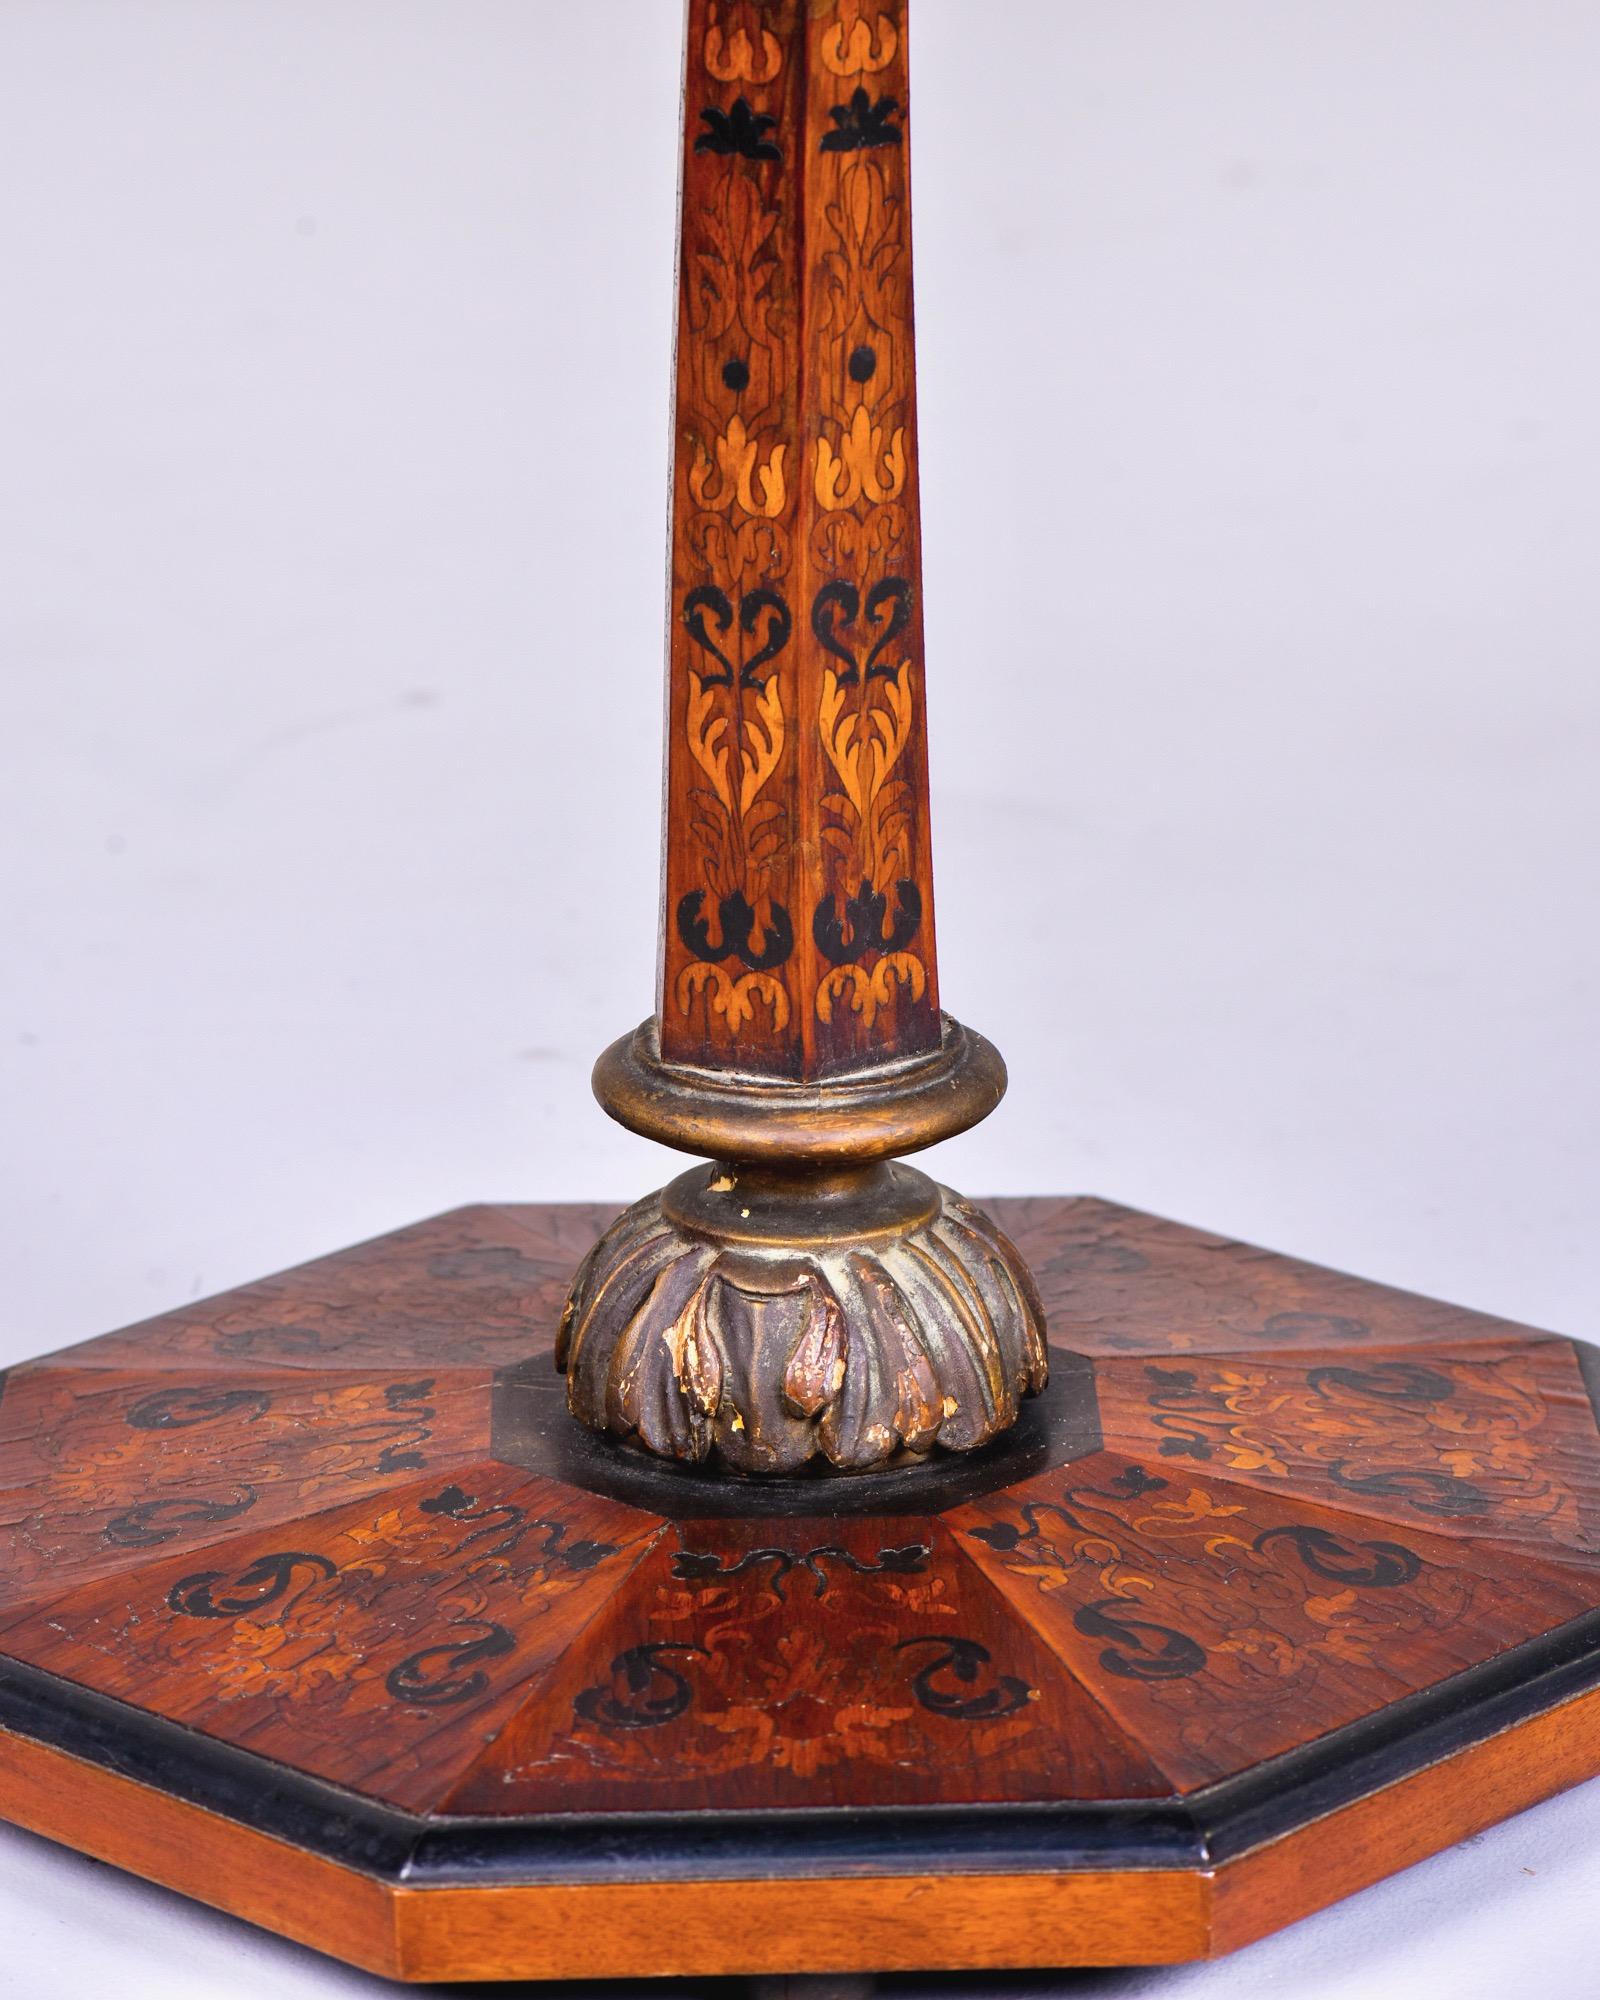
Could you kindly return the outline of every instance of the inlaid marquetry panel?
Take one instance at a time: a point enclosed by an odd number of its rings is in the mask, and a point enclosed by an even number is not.
[[[566,1655],[579,1631],[622,1582],[662,1525],[646,1514],[500,1466],[468,1462],[443,1478],[397,1480],[380,1500],[304,1513],[292,1522],[228,1536],[199,1551],[145,1561],[8,1621],[0,1638],[5,1653],[282,1763],[404,1806],[429,1807],[514,1711],[535,1676]]]
[[[1572,1343],[1552,1339],[1429,1345],[1425,1351],[1363,1344],[1359,1348],[1185,1356],[1164,1361],[1103,1359],[1095,1366],[1099,1413],[1106,1444],[1160,1464],[1175,1478],[1194,1471],[1341,1510],[1466,1538],[1527,1545],[1530,1553],[1600,1560],[1600,1494],[1595,1479],[1596,1421]]]
[[[1089,1199],[992,1204],[1038,1277],[1054,1353],[1049,1387],[985,1453],[859,1478],[714,1483],[598,1439],[567,1416],[551,1347],[571,1271],[612,1211],[606,1206],[467,1208],[14,1370],[0,1387],[0,1807],[63,1837],[58,1811],[5,1746],[46,1736],[68,1755],[57,1770],[114,1772],[141,1814],[196,1799],[229,1824],[397,1881],[605,1882],[617,1848],[604,1827],[659,1812],[660,1838],[628,1832],[638,1869],[780,1881],[797,1866],[890,1885],[909,1842],[952,1882],[1006,1867],[1037,1896],[1186,1879],[1395,1785],[1438,1784],[1452,1756],[1483,1753],[1600,1683],[1600,1444],[1591,1349]],[[1588,1768],[1570,1729],[1528,1763],[1496,1750],[1505,1798],[1532,1798]],[[1437,1838],[1487,1822],[1464,1791]],[[229,1876],[229,1907],[263,1909]],[[104,1850],[143,1866],[142,1842]]]
[[[1038,1274],[1055,1350],[1051,1386],[988,1456],[904,1475],[784,1483],[771,1507],[693,1509],[700,1482],[593,1439],[566,1416],[549,1354],[570,1271],[610,1211],[605,1207],[466,1209],[13,1371],[0,1396],[0,1664],[7,1657],[380,1800],[512,1819],[552,1812],[918,1802],[1160,1800],[1321,1739],[1600,1610],[1600,1437],[1577,1346],[1086,1199],[993,1205]]]
[[[864,1793],[885,1804],[981,1798],[1152,1797],[1169,1789],[1160,1772],[1009,1609],[943,1527],[890,1516],[835,1523],[785,1519],[683,1523],[657,1546],[635,1577],[449,1801],[454,1810],[495,1812],[847,1804]]]
[[[1027,1621],[1183,1790],[1231,1775],[1316,1739],[1600,1606],[1600,1577],[1547,1564],[1507,1561],[1504,1549],[1445,1539],[1413,1524],[1385,1524],[1211,1478],[1191,1465],[1155,1466],[1109,1452],[957,1510],[947,1522]]]
[[[657,1018],[668,1057],[790,1077],[823,1075],[936,1047],[939,1035],[929,839],[909,193],[907,49],[903,6],[690,0],[682,201],[671,582],[664,952]]]

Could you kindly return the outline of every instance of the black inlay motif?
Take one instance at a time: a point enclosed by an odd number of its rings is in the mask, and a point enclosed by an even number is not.
[[[292,1355],[318,1355],[335,1351],[338,1343],[329,1341],[319,1328],[295,1324],[277,1324],[219,1333],[212,1344],[215,1353],[232,1358],[245,1358],[261,1353],[271,1356]]]
[[[255,1504],[258,1496],[253,1488],[245,1486],[240,1497],[230,1501],[174,1498],[149,1501],[136,1505],[112,1518],[103,1529],[101,1539],[109,1546],[127,1548],[155,1547],[177,1538],[187,1526],[216,1524],[239,1516]]]
[[[1311,1525],[1288,1525],[1265,1530],[1252,1544],[1257,1552],[1265,1552],[1275,1541],[1290,1540],[1305,1569],[1326,1580],[1362,1588],[1396,1587],[1414,1581],[1424,1566],[1421,1558],[1402,1545],[1382,1540],[1353,1544],[1330,1531]]]
[[[911,1686],[920,1705],[936,1715],[962,1721],[991,1720],[1011,1714],[1038,1697],[1027,1681],[1011,1675],[1000,1674],[978,1693],[963,1694],[961,1688],[974,1688],[991,1662],[991,1654],[982,1644],[959,1636],[926,1634],[900,1643],[896,1652],[932,1644],[943,1650],[916,1673]],[[940,1684],[946,1674],[957,1685],[953,1687]]]
[[[486,1620],[456,1620],[458,1626],[482,1626],[481,1636],[471,1640],[443,1642],[417,1650],[386,1675],[385,1686],[391,1696],[410,1705],[430,1707],[449,1706],[472,1699],[488,1689],[489,1679],[476,1662],[505,1656],[514,1650],[515,1639],[508,1629]],[[433,1662],[443,1663],[444,1672],[435,1672]]]
[[[1308,1372],[1307,1381],[1313,1392],[1326,1398],[1330,1386],[1386,1400],[1419,1402],[1429,1404],[1448,1399],[1455,1392],[1452,1379],[1437,1371],[1418,1364],[1398,1363],[1370,1363],[1363,1367],[1334,1366],[1318,1367]]]
[[[1346,1490],[1373,1497],[1400,1498],[1418,1512],[1444,1517],[1478,1516],[1490,1513],[1492,1506],[1489,1496],[1472,1482],[1432,1470],[1406,1469],[1366,1474],[1347,1473],[1345,1460],[1330,1463],[1328,1472],[1335,1483]]]
[[[836,1561],[857,1575],[891,1574],[898,1575],[916,1574],[925,1571],[931,1552],[926,1544],[912,1544],[879,1549],[876,1560],[865,1563],[840,1546],[829,1545],[798,1553],[770,1547],[747,1552],[730,1565],[715,1551],[680,1551],[673,1560],[672,1577],[697,1584],[728,1580],[769,1561],[777,1566],[770,1579],[770,1587],[780,1600],[785,1600],[784,1581],[796,1568],[806,1570],[814,1580],[813,1597],[822,1598],[831,1581],[821,1564],[826,1560]]]
[[[765,685],[757,669],[770,664],[787,645],[792,634],[792,618],[787,604],[777,592],[762,586],[747,593],[741,598],[740,619],[742,629],[747,636],[755,636],[763,613],[771,614],[765,638],[759,649],[745,658],[740,673],[740,687],[758,689]]]
[[[1194,1370],[1166,1368],[1147,1363],[1145,1373],[1154,1390],[1146,1399],[1151,1412],[1163,1412],[1154,1416],[1155,1426],[1166,1433],[1160,1445],[1161,1455],[1168,1457],[1190,1457],[1205,1462],[1214,1456],[1214,1446],[1198,1419],[1226,1417],[1225,1390],[1202,1391]]]
[[[664,1662],[667,1655],[710,1656],[698,1645],[657,1643],[637,1646],[617,1655],[611,1663],[612,1685],[598,1684],[582,1691],[575,1697],[574,1708],[580,1719],[608,1729],[637,1729],[661,1726],[684,1714],[693,1705],[694,1689],[685,1676]]]
[[[865,616],[875,626],[883,623],[884,628],[869,652],[865,672],[866,679],[883,678],[893,679],[899,671],[898,665],[881,660],[884,652],[905,630],[911,616],[911,585],[908,579],[898,576],[889,576],[882,579],[869,591],[865,603]],[[883,614],[888,611],[886,624]]]
[[[858,587],[842,578],[824,585],[814,598],[811,613],[811,628],[822,647],[843,666],[836,676],[841,687],[858,685],[862,671],[855,652],[845,636],[863,607]],[[899,664],[881,658],[891,644],[903,633],[911,617],[912,587],[908,579],[897,575],[881,578],[866,595],[865,614],[874,627],[883,626],[866,657],[865,679],[894,679],[900,670]]]
[[[127,1420],[132,1427],[149,1430],[188,1428],[242,1414],[245,1422],[254,1422],[270,1408],[270,1395],[247,1389],[230,1390],[184,1387],[164,1390],[144,1397],[129,1410]]]
[[[712,583],[689,590],[682,604],[682,620],[694,644],[716,662],[715,668],[694,668],[703,687],[733,685],[734,664],[717,640],[727,640],[734,622],[734,606],[724,591]],[[738,679],[741,688],[759,690],[765,683],[758,669],[771,664],[787,645],[792,634],[792,615],[786,602],[776,591],[764,586],[745,593],[739,601],[739,624],[746,637],[755,637],[765,613],[768,619],[762,644],[739,666]],[[717,639],[707,627],[707,612],[716,627]]]
[[[1206,1653],[1195,1641],[1179,1631],[1129,1614],[1127,1600],[1113,1597],[1082,1606],[1075,1615],[1074,1624],[1078,1631],[1091,1638],[1104,1638],[1114,1642],[1098,1656],[1102,1668],[1118,1677],[1143,1680],[1162,1680],[1188,1677],[1200,1671],[1206,1664]]]
[[[723,384],[737,395],[748,387],[751,378],[748,363],[742,358],[736,357],[728,360],[724,365],[721,372]]]
[[[694,643],[718,663],[718,670],[696,669],[704,686],[730,686],[735,678],[733,662],[712,637],[706,626],[704,613],[710,613],[719,634],[726,636],[732,626],[734,615],[733,606],[725,592],[715,585],[707,584],[692,589],[685,597],[682,608],[683,621]]]
[[[888,898],[864,879],[855,894],[846,898],[842,921],[835,897],[831,894],[821,899],[813,916],[813,938],[819,950],[834,965],[850,964],[872,950],[888,953],[904,950],[914,939],[920,926],[922,911],[920,892],[914,880],[902,879],[895,883],[895,904],[893,918],[888,917]]]
[[[543,1530],[544,1540],[538,1558],[557,1562],[569,1570],[582,1571],[594,1568],[606,1558],[619,1552],[619,1545],[580,1539],[565,1545],[568,1528],[564,1522],[529,1516],[526,1509],[510,1502],[483,1506],[458,1485],[450,1484],[438,1494],[422,1499],[418,1504],[421,1512],[458,1521],[481,1523],[460,1542],[463,1551],[490,1537],[496,1537],[493,1546],[481,1552],[486,1560],[509,1556],[532,1530]]]
[[[852,351],[848,359],[847,368],[850,379],[859,384],[864,384],[872,378],[877,368],[877,355],[875,349],[867,344],[860,344]]]
[[[213,1570],[194,1573],[176,1581],[165,1600],[169,1609],[184,1616],[212,1619],[234,1619],[275,1604],[292,1590],[304,1590],[318,1577],[329,1581],[338,1573],[335,1565],[324,1556],[299,1550],[264,1554],[228,1580],[225,1594],[218,1595],[216,1586],[227,1579],[227,1571]],[[304,1568],[317,1573],[296,1584],[297,1572]]]
[[[832,107],[829,114],[837,128],[822,138],[820,150],[830,152],[845,152],[902,145],[902,130],[891,121],[900,108],[898,98],[887,95],[876,100],[871,98],[865,88],[857,87],[846,104]]]
[[[812,630],[819,642],[829,654],[843,663],[844,671],[837,676],[841,684],[854,685],[859,679],[859,668],[854,654],[840,638],[836,625],[846,627],[852,624],[860,609],[860,594],[853,584],[844,580],[835,580],[821,587],[813,601],[811,616]]]
[[[1147,1472],[1141,1466],[1129,1465],[1110,1479],[1108,1489],[1077,1487],[1069,1489],[1068,1498],[1086,1494],[1096,1497],[1121,1499],[1143,1497],[1153,1492],[1164,1490],[1171,1483],[1164,1478]]]
[[[431,1423],[438,1413],[430,1401],[436,1378],[426,1378],[385,1386],[384,1400],[391,1417],[356,1426],[347,1433],[349,1443],[381,1445],[374,1469],[384,1475],[425,1468],[427,1461],[421,1447],[432,1438]]]
[[[1014,1523],[1001,1521],[967,1531],[970,1535],[1000,1553],[1012,1553],[1024,1542],[1042,1539],[1041,1516],[1056,1515],[1074,1534],[1089,1532],[1089,1526],[1067,1506],[1051,1502],[1029,1501],[1018,1511],[1025,1526],[1019,1529]],[[1170,1483],[1135,1466],[1129,1466],[1112,1478],[1106,1491],[1089,1487],[1069,1488],[1064,1496],[1068,1502],[1087,1496],[1120,1500],[1140,1497],[1165,1489]]]
[[[1002,1521],[969,1530],[970,1535],[1000,1553],[1013,1553],[1023,1542],[1041,1538],[1040,1516],[1053,1513],[1075,1532],[1081,1530],[1082,1525],[1070,1512],[1054,1503],[1044,1502],[1027,1502],[1020,1510],[1021,1518],[1026,1525],[1019,1529],[1014,1523]]]
[[[722,155],[736,155],[750,159],[782,160],[780,148],[765,136],[777,126],[777,119],[769,114],[757,113],[742,94],[728,111],[713,106],[702,109],[700,116],[708,129],[696,138],[694,152]]]
[[[793,949],[792,923],[785,907],[775,902],[770,903],[771,916],[760,948],[752,942],[756,920],[755,912],[741,890],[717,902],[718,939],[714,939],[704,915],[705,891],[695,890],[681,898],[676,911],[677,930],[684,945],[696,958],[709,961],[735,955],[749,970],[770,971],[785,962]]]

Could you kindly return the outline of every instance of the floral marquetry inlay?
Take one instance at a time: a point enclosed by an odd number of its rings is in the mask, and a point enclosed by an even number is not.
[[[733,1499],[584,1433],[565,1416],[548,1344],[596,1210],[470,1209],[13,1371],[0,1398],[0,1677],[15,1662],[396,1807],[440,1815],[1172,1797],[1282,1755],[1600,1613],[1600,1439],[1579,1347],[1085,1200],[993,1204],[1040,1275],[1046,1313],[1074,1340],[1010,1441],[949,1472],[783,1482]],[[1211,1346],[1195,1349],[1191,1301],[1203,1293]],[[841,1399],[840,1419],[869,1410],[867,1385]]]
[[[927,802],[908,181],[904,7],[692,0],[683,180],[673,537],[663,977],[657,1013],[666,1058],[787,1078],[821,1077],[936,1048],[939,1032]]]
[[[49,1795],[88,1811],[90,1781],[125,1783],[135,1869],[165,1854],[162,1814],[199,1799],[209,1844],[243,1828],[311,1864],[397,1871],[414,1903],[441,1874],[449,1895],[507,1895],[507,1879],[614,1884],[619,1819],[665,1814],[658,1843],[631,1848],[641,1881],[682,1886],[686,1844],[728,1822],[737,1875],[756,1840],[762,1881],[815,1894],[845,1840],[888,1826],[858,1878],[904,1888],[904,1856],[956,1829],[1054,1899],[1133,1841],[1139,1881],[1186,1870],[1211,1878],[1246,1841],[1269,1853],[1306,1835],[1329,1857],[1329,1796],[1378,1806],[1388,1827],[1415,1828],[1414,1793],[1455,1756],[1512,1742],[1524,1763],[1600,1689],[1600,1369],[1595,1350],[1086,1199],[993,1203],[1036,1273],[1055,1339],[1049,1385],[990,1446],[907,1471],[760,1482],[698,1477],[573,1424],[550,1349],[563,1298],[605,1212],[556,1206],[465,1209],[13,1370],[0,1386],[0,1811],[42,1826],[38,1793],[5,1784],[20,1743],[58,1724],[68,1754]],[[863,1421],[883,1386],[846,1354],[838,1404],[837,1425]],[[249,1900],[249,1870],[225,1872],[226,1905],[294,1930]],[[1588,1773],[1579,1759],[1536,1766],[1540,1792]],[[1026,1924],[989,1955],[1033,1948]]]

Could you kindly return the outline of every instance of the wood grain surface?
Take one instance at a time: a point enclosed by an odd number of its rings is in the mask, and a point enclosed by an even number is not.
[[[798,1950],[815,1969],[1112,1962],[1224,1950],[1464,1835],[1600,1766],[1593,1682],[1600,1682],[1600,1452],[1588,1349],[1087,1198],[994,1203],[1039,1276],[1057,1364],[1036,1416],[993,1452],[897,1480],[794,1480],[732,1497],[590,1438],[566,1418],[548,1356],[561,1296],[606,1206],[467,1208],[13,1370],[0,1395],[0,1811],[34,1828],[357,1962],[418,1978],[791,1970]],[[429,1827],[503,1828],[512,1859],[417,1872]],[[574,1837],[645,1809],[663,1819],[620,1878]],[[782,1829],[832,1824],[888,1831],[840,1867]],[[660,1914],[689,1881],[706,1887],[723,1922],[669,1934]],[[966,1814],[961,1844],[918,1867],[932,1812]],[[749,1825],[685,1865],[683,1842]]]
[[[663,1053],[676,1061],[793,1078],[830,1075],[938,1046],[939,1024],[929,841],[909,189],[907,26],[905,0],[690,0],[687,50],[672,525],[664,942],[658,1015]]]
[[[792,1971],[880,1971],[937,1966],[972,1969],[1170,1963],[1228,1953],[1591,1775],[1600,1763],[1600,1692],[1591,1692],[1212,1871],[1114,1870],[1051,1874],[917,1875],[861,1880],[642,1882],[609,1886],[407,1890],[325,1861],[67,1755],[0,1731],[0,1805],[14,1822],[368,1970],[411,1981],[724,1975]],[[709,1915],[697,1926],[681,1921],[686,1893]]]

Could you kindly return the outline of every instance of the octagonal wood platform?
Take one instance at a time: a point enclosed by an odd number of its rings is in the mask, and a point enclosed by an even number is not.
[[[905,1474],[751,1486],[654,1466],[573,1426],[548,1354],[565,1282],[610,1210],[573,1206],[467,1208],[12,1371],[0,1399],[0,1812],[14,1821],[373,1970],[413,1980],[1171,1962],[1238,1946],[1600,1769],[1600,1442],[1586,1348],[1085,1198],[992,1203],[1035,1269],[1052,1326],[1053,1382],[1016,1432],[986,1454]]]

